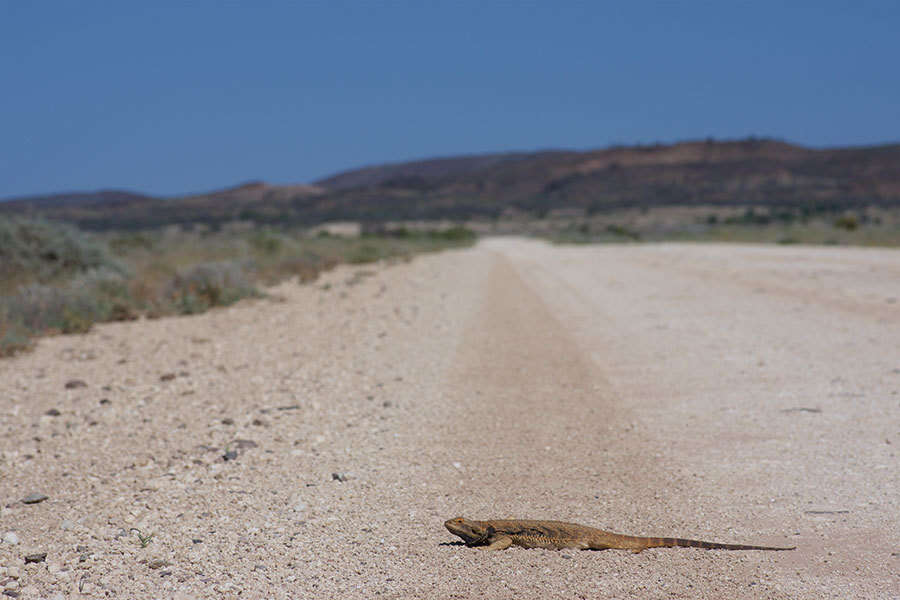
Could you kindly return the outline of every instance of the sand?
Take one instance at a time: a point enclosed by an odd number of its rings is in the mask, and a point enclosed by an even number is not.
[[[558,247],[522,238],[486,239],[473,249],[419,257],[409,263],[339,268],[307,286],[288,281],[270,290],[271,297],[196,316],[101,325],[86,335],[47,338],[33,352],[0,362],[0,537],[0,587],[23,598],[96,597],[147,598],[900,598],[900,251],[871,249],[667,244],[655,245]],[[462,546],[441,524],[454,517],[562,519],[635,535],[675,536],[736,543],[798,546],[793,552],[734,552],[676,548],[633,553],[526,550],[487,552]],[[25,557],[46,552],[46,559],[26,564]],[[30,493],[48,498],[24,505]]]

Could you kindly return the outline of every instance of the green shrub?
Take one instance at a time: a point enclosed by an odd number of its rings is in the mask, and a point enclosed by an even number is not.
[[[249,240],[251,245],[256,251],[266,255],[276,255],[285,247],[285,240],[282,236],[270,231],[260,231],[252,234]]]
[[[606,227],[606,231],[614,235],[625,237],[635,240],[639,240],[641,236],[638,232],[632,230],[624,226],[616,224],[611,224]]]
[[[71,226],[39,219],[13,218],[0,217],[0,281],[33,282],[46,283],[95,269],[104,269],[124,274],[128,271],[121,262],[113,258],[105,244]]]
[[[431,232],[431,236],[441,240],[458,243],[469,242],[474,242],[476,235],[474,231],[462,226],[455,226],[447,229]]]
[[[347,262],[351,264],[364,264],[378,261],[386,255],[384,248],[380,248],[373,244],[365,243],[357,246],[350,250],[346,255]]]
[[[835,228],[839,228],[848,231],[855,231],[859,226],[859,219],[854,214],[847,214],[841,216],[834,220],[833,224]]]
[[[211,307],[229,305],[243,298],[259,295],[252,282],[252,276],[248,267],[239,263],[222,261],[196,265],[185,272],[176,274],[165,290],[164,297],[180,314],[195,314],[206,310]]]
[[[22,331],[38,334],[55,332],[68,333],[82,333],[88,331],[94,322],[128,318],[133,314],[130,308],[131,304],[126,281],[120,274],[103,269],[97,269],[74,279],[64,286],[52,286],[35,283],[21,286],[16,293],[0,299],[4,320]]]

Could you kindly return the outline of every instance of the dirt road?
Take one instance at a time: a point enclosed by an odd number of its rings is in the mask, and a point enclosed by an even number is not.
[[[0,582],[27,598],[77,595],[124,597],[257,597],[724,598],[900,598],[900,252],[895,250],[699,245],[560,247],[518,239],[495,239],[465,251],[444,253],[385,268],[340,268],[307,287],[288,282],[272,290],[273,297],[194,317],[105,325],[86,335],[44,339],[34,353],[0,362],[0,563]],[[441,525],[444,519],[460,515],[475,518],[542,518],[574,521],[628,534],[687,537],[725,542],[799,546],[795,552],[737,552],[678,549],[590,552],[511,549],[493,554],[461,546]],[[33,492],[49,497],[36,504],[19,502]],[[133,528],[154,536],[143,549]],[[45,560],[25,565],[25,556],[45,552]]]

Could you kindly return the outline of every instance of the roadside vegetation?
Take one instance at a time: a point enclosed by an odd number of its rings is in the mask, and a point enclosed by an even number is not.
[[[697,209],[666,213],[659,209],[641,212],[602,215],[586,218],[564,220],[539,235],[557,243],[609,243],[674,241],[838,245],[900,247],[900,210],[874,209],[855,211],[820,210],[815,212],[751,207],[725,210]]]
[[[321,272],[342,263],[362,264],[385,260],[404,260],[416,254],[473,244],[476,235],[461,227],[428,230],[382,229],[347,237],[325,233],[310,235],[305,231],[245,226],[240,229],[186,232],[176,226],[158,231],[89,233],[61,223],[33,219],[0,217],[0,357],[29,349],[37,337],[61,333],[83,333],[99,322],[200,313],[214,307],[229,305],[243,298],[264,296],[264,287],[294,277],[299,283],[313,282]]]

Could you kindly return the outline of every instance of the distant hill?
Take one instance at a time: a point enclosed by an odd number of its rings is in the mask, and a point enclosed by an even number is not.
[[[448,157],[356,169],[333,175],[309,185],[279,186],[253,182],[225,190],[161,200],[127,192],[110,191],[21,198],[0,204],[0,212],[38,214],[69,221],[88,228],[144,228],[176,223],[207,223],[213,225],[235,220],[311,225],[331,220],[357,220],[375,222],[383,220],[497,217],[514,210],[540,216],[555,209],[574,209],[588,214],[625,208],[667,206],[764,206],[803,210],[835,210],[872,205],[900,207],[900,144],[866,147],[811,149],[776,140],[755,138],[735,141],[692,141],[669,145],[627,146],[590,151],[548,151]]]
[[[139,204],[145,202],[154,202],[155,198],[137,193],[120,190],[98,190],[100,191],[62,193],[9,199],[2,205],[5,209],[29,211],[37,211],[48,209],[95,206],[101,206]]]

